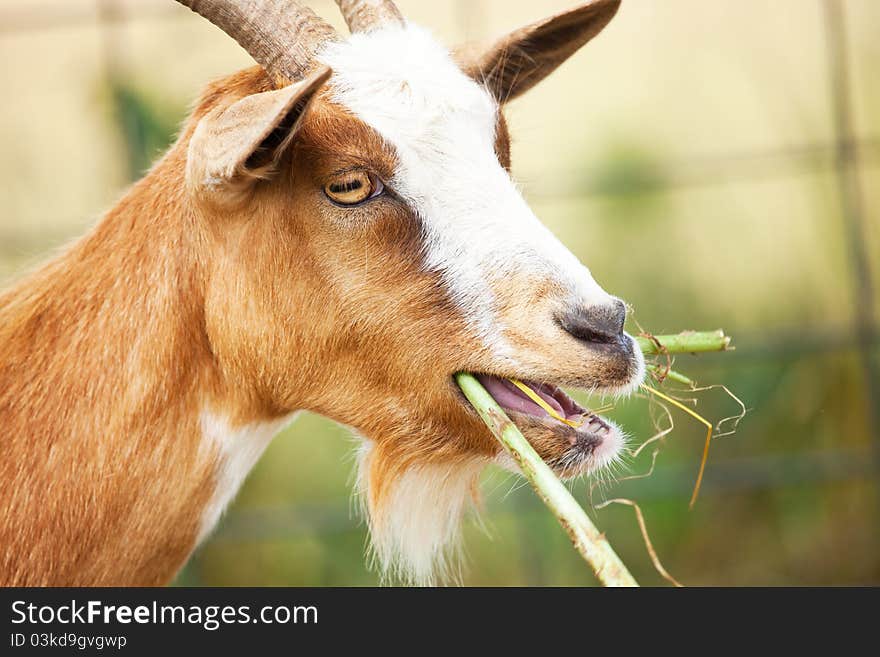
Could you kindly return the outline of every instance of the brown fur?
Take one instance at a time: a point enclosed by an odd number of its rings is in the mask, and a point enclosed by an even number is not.
[[[395,161],[378,137],[326,100],[315,105],[274,183],[257,183],[246,205],[195,204],[182,177],[188,141],[198,120],[217,106],[272,87],[260,69],[250,69],[209,87],[175,147],[88,234],[55,260],[0,295],[0,416],[4,445],[0,462],[0,583],[7,585],[160,584],[172,577],[192,551],[202,508],[213,491],[214,462],[203,454],[198,412],[206,407],[224,412],[238,425],[276,418],[297,408],[310,409],[354,426],[386,445],[375,465],[396,470],[416,458],[442,458],[474,449],[492,453],[491,437],[462,424],[461,411],[446,400],[414,398],[413,374],[419,371],[423,389],[449,391],[452,362],[459,366],[458,354],[479,352],[479,346],[461,341],[465,333],[433,276],[419,270],[419,224],[400,201],[382,198],[382,212],[367,220],[328,204],[320,192],[327,174],[347,167],[363,165],[389,178]],[[439,422],[473,439],[462,444],[443,441],[430,428]],[[423,344],[427,332],[437,335],[445,353]],[[422,433],[432,436],[425,444],[404,446],[405,440]]]
[[[196,418],[191,412],[203,391],[219,391],[220,379],[202,331],[204,274],[198,256],[203,240],[182,192],[182,154],[178,146],[108,214],[94,231],[49,265],[24,279],[0,297],[0,420],[3,448],[0,458],[0,583],[7,585],[161,584],[181,566],[193,546],[200,505],[210,496],[211,462],[200,458]]]

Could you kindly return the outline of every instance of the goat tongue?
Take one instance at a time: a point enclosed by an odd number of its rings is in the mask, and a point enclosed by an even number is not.
[[[505,409],[529,415],[540,417],[549,417],[547,411],[531,399],[511,382],[506,379],[485,374],[476,374],[476,377],[493,398]],[[522,381],[526,385],[563,418],[573,415],[584,413],[584,409],[580,409],[574,401],[557,388],[528,381]]]

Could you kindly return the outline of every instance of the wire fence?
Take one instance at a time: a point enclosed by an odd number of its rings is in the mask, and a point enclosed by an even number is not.
[[[842,219],[839,228],[846,241],[850,264],[849,289],[856,311],[851,326],[833,330],[817,326],[791,333],[737,335],[740,350],[730,355],[730,365],[772,356],[777,358],[830,351],[857,349],[866,399],[864,420],[871,440],[870,454],[855,448],[836,448],[821,452],[729,461],[717,467],[706,487],[726,489],[759,488],[789,483],[860,479],[880,480],[880,366],[876,353],[880,338],[880,328],[876,323],[876,293],[871,272],[872,258],[868,248],[868,216],[863,179],[864,169],[880,165],[880,139],[856,137],[853,126],[853,96],[844,0],[814,0],[824,26],[826,62],[834,127],[832,140],[791,148],[732,153],[712,158],[695,158],[661,163],[664,175],[653,191],[795,176],[817,172],[833,172]],[[119,26],[134,21],[197,20],[170,1],[124,2],[117,0],[97,0],[92,4],[53,5],[50,10],[29,4],[0,11],[0,38],[91,25],[99,26],[104,71],[107,78],[120,75],[128,54],[125,42],[116,34]],[[300,505],[231,512],[215,540],[231,542],[312,532],[329,533],[351,529],[348,504]],[[658,496],[687,497],[690,491],[687,475],[670,466],[638,490],[643,499]],[[455,0],[455,14],[464,34],[478,33],[489,11],[483,0]],[[529,195],[538,199],[582,198],[601,193],[563,184],[556,187],[535,188]],[[537,506],[524,512],[540,512]],[[283,524],[272,520],[284,516]]]

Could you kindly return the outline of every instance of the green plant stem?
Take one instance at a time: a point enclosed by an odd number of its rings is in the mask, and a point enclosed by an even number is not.
[[[696,382],[684,375],[674,370],[668,369],[657,365],[649,364],[647,367],[648,371],[660,377],[664,380],[668,380],[692,387],[696,387]]]
[[[663,335],[653,336],[666,352],[671,354],[711,352],[716,351],[725,351],[730,349],[730,337],[725,335],[722,330],[700,332],[686,331],[673,335]],[[650,338],[639,336],[634,338],[645,355],[652,355],[660,353],[655,342]]]
[[[612,548],[568,490],[544,462],[494,399],[471,374],[459,373],[455,376],[457,384],[491,431],[517,462],[522,472],[542,500],[554,514],[568,534],[576,549],[590,565],[601,583],[606,586],[631,587],[639,586]]]

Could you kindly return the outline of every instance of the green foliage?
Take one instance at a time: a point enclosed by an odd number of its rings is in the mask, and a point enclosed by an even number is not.
[[[619,142],[610,145],[600,154],[597,165],[590,173],[584,185],[591,194],[616,197],[620,200],[627,200],[633,203],[645,203],[645,196],[665,189],[667,182],[662,164],[654,153],[645,148],[632,143]]]
[[[148,92],[125,80],[112,78],[108,84],[113,110],[113,117],[122,137],[125,149],[128,174],[131,180],[137,179],[150,167],[152,163],[171,143],[175,137],[182,112],[179,108],[171,107]]]

